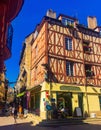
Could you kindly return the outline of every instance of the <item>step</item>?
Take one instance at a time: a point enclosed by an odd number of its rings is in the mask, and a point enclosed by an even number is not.
[[[38,126],[59,126],[68,125],[79,124],[83,124],[85,123],[81,120],[76,120],[72,119],[74,120],[70,119],[69,120],[67,119],[60,119],[62,120],[58,119],[60,120],[47,120],[40,122]]]
[[[95,121],[101,121],[101,118],[93,118],[95,119],[90,118],[84,119],[85,118],[80,119],[76,118],[75,119],[71,118],[73,119],[64,119],[50,120],[44,120],[37,125],[40,126],[48,127],[55,126],[59,126],[70,125],[74,125],[85,124]]]

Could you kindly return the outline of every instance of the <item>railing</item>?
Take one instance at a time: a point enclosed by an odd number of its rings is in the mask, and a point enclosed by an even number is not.
[[[13,28],[11,24],[8,26],[7,39],[7,47],[11,53],[12,46],[12,42],[13,32]]]

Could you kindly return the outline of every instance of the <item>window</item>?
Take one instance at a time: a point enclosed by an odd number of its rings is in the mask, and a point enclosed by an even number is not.
[[[99,35],[101,36],[101,31],[100,29]]]
[[[67,61],[66,64],[66,74],[69,76],[73,76],[73,62],[71,62]]]
[[[66,18],[62,18],[62,23],[65,25],[67,25],[67,22]]]
[[[74,26],[74,20],[67,18],[62,18],[62,21],[63,25],[68,26],[66,25],[70,25]]]
[[[36,57],[38,53],[38,48],[36,44],[35,49],[35,57]]]
[[[35,70],[35,79],[37,79],[37,70],[38,72],[37,68],[38,68],[36,65]]]
[[[65,46],[66,50],[72,50],[72,38],[68,37],[66,37],[65,40]]]
[[[90,43],[89,42],[85,42],[84,40],[83,45],[83,49],[84,53],[91,53],[92,49],[90,46]]]
[[[94,73],[91,68],[93,67],[91,66],[86,64],[85,66],[86,76],[86,77],[90,77],[94,76]]]

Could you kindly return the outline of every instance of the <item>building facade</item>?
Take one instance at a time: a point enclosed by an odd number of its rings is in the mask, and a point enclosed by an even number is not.
[[[17,82],[15,86],[16,92],[17,92],[17,96],[19,104],[21,104],[23,108],[24,108],[28,109],[30,105],[30,102],[28,101],[29,99],[29,92],[26,91],[29,89],[30,89],[30,75],[31,77],[30,73],[31,57],[31,48],[32,34],[31,35],[26,37],[25,42],[23,44],[23,48],[22,50],[19,64],[20,68],[20,72],[18,77]]]
[[[30,76],[31,76],[29,88],[26,89],[30,92],[30,109],[34,110],[38,114],[44,119],[48,118],[47,117],[47,106],[52,106],[54,102],[59,110],[62,104],[68,111],[68,116],[75,116],[75,112],[78,107],[80,111],[80,116],[90,116],[91,113],[96,113],[97,117],[101,111],[101,42],[100,27],[97,26],[97,21],[95,17],[88,17],[88,25],[87,27],[83,25],[79,24],[78,19],[68,16],[61,14],[56,19],[56,13],[51,10],[47,11],[47,16],[44,17],[41,22],[36,28],[34,32],[32,40],[29,42],[31,46],[31,57]]]
[[[0,71],[1,73],[4,69],[4,61],[10,57],[11,55],[12,37],[12,28],[11,24],[10,24],[13,19],[17,16],[23,4],[24,0],[16,0],[15,2],[12,0],[1,0],[0,3],[0,28],[1,26],[0,31]]]
[[[4,84],[3,82],[0,82],[0,103],[4,102],[5,95],[5,91]],[[4,81],[5,77],[5,75],[6,74],[2,73],[0,75],[0,81]]]
[[[6,60],[9,58],[10,58],[11,54],[12,43],[13,29],[11,23],[12,20],[16,17],[17,17],[17,16],[20,11],[23,4],[24,0],[19,0],[21,1],[17,0],[16,1],[10,0],[0,0],[0,99],[1,97],[0,104],[3,100],[4,101],[6,90],[6,84],[5,79],[6,81],[5,71],[5,67],[6,69],[4,62]]]

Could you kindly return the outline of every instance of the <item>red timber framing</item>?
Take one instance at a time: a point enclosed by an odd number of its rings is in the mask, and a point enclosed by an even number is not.
[[[101,84],[101,39],[98,33],[90,29],[84,27],[78,24],[77,23],[77,27],[65,26],[60,22],[60,20],[49,18],[44,19],[40,25],[40,30],[38,33],[38,35],[32,45],[32,67],[31,65],[32,73],[32,78],[31,83],[32,81],[32,86],[35,85],[35,82],[39,83],[43,81],[45,73],[48,73],[48,80],[52,82],[64,83],[71,84],[96,86],[100,86]],[[68,61],[73,63],[73,75],[69,76],[67,75],[66,70],[66,62]],[[72,41],[72,50],[67,50],[65,44],[65,38],[68,37],[73,40]],[[46,68],[43,67],[42,64],[48,64],[48,67]],[[35,54],[36,49],[35,48],[37,47],[38,54]],[[36,75],[36,71],[37,69],[37,73]]]
[[[7,46],[7,33],[8,27],[10,23],[18,14],[23,4],[24,0],[0,0],[0,70],[1,72],[4,68],[4,60],[5,60],[11,56],[11,52]]]

